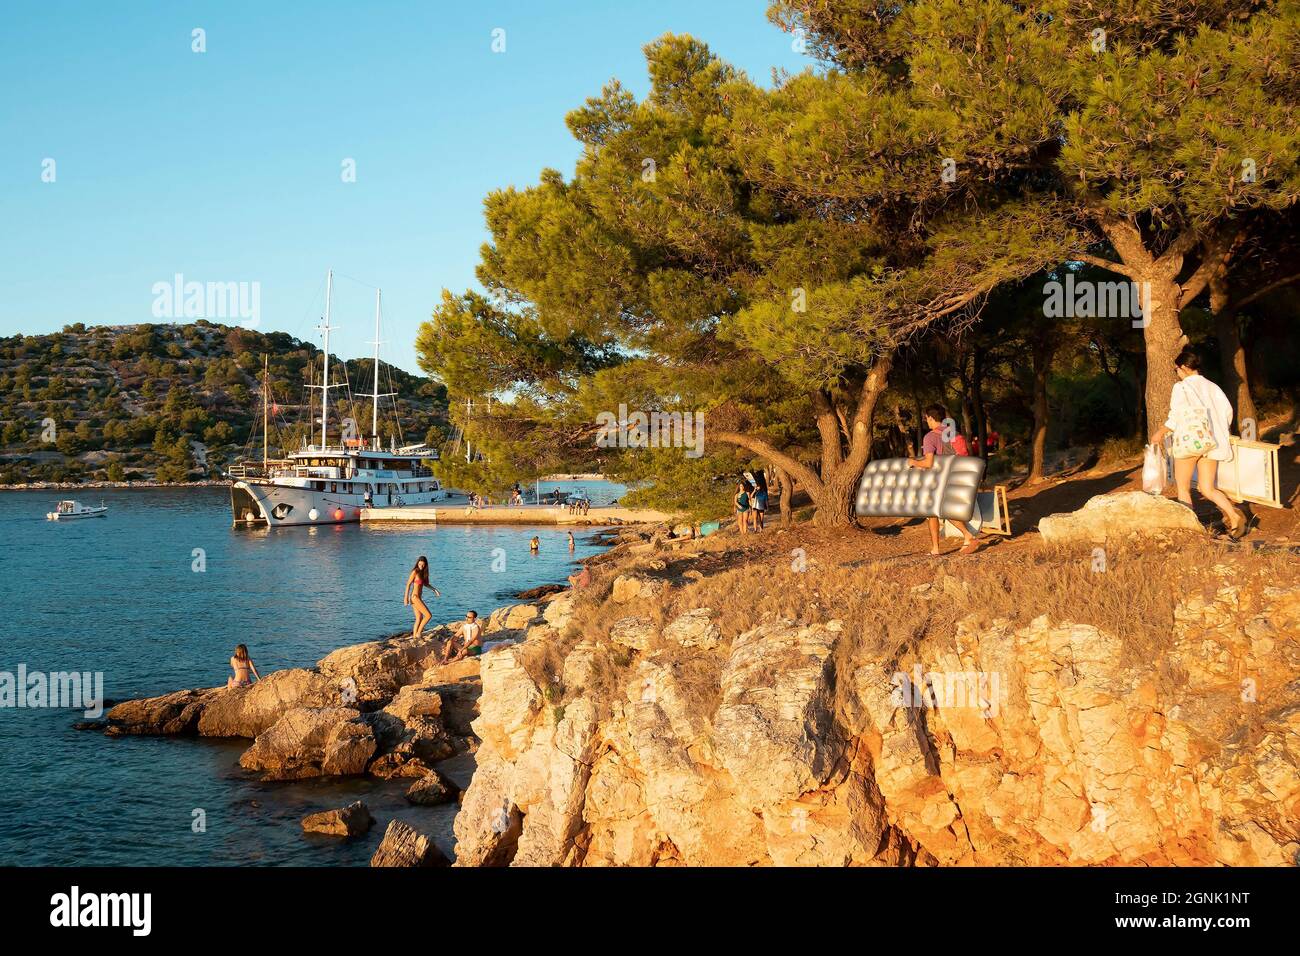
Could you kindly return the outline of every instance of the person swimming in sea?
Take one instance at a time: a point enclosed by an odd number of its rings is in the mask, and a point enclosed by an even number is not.
[[[404,594],[404,604],[414,607],[415,623],[411,637],[419,637],[423,629],[431,619],[431,614],[421,597],[422,589],[429,585],[436,597],[441,597],[440,591],[429,583],[428,559],[424,556],[419,556],[408,577]]]
[[[575,552],[576,544],[572,531],[567,532],[568,549],[570,553]]]
[[[530,542],[530,552],[534,554],[539,553],[540,543],[538,536],[534,535]]]
[[[255,680],[261,680],[245,644],[240,643],[236,646],[234,654],[230,659],[230,665],[235,675],[227,679],[227,688],[246,686],[251,686]]]

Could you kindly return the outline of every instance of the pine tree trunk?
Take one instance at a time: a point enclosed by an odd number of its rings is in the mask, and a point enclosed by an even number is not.
[[[894,407],[894,426],[901,438],[901,444],[904,449],[904,454],[908,456],[914,456],[915,452],[911,430],[903,414],[902,406],[897,404]]]
[[[973,352],[971,384],[972,400],[978,432],[977,436],[981,457],[988,459],[988,425],[982,390],[982,386],[984,370],[983,365],[983,350],[976,345]]]
[[[918,456],[923,445],[926,424],[922,405],[920,399],[914,396],[913,422],[914,420],[912,439],[913,445]]]
[[[822,482],[821,488],[814,490],[810,489],[816,509],[813,525],[824,528],[837,527],[850,527],[856,525],[856,516],[854,510],[855,497],[861,474],[860,469],[851,474],[844,468],[830,480]]]
[[[1235,310],[1229,308],[1229,291],[1226,278],[1219,275],[1209,282],[1211,309],[1215,318],[1215,328],[1220,347],[1221,365],[1224,378],[1224,390],[1232,401],[1239,430],[1246,419],[1257,420],[1257,411],[1250,390],[1248,365]]]
[[[787,528],[791,525],[792,515],[792,504],[794,492],[794,482],[787,473],[778,467],[774,467],[773,471],[777,479],[780,493],[779,506],[782,527]]]
[[[1049,334],[1043,334],[1035,344],[1032,352],[1033,374],[1033,408],[1034,420],[1031,447],[1031,468],[1028,481],[1032,483],[1044,480],[1045,447],[1049,418],[1048,390],[1047,385],[1056,345]]]
[[[801,482],[816,507],[814,523],[822,527],[851,527],[856,520],[853,510],[854,496],[863,469],[870,455],[872,431],[876,406],[886,387],[893,360],[890,354],[877,358],[863,381],[848,432],[847,452],[842,439],[842,424],[827,392],[819,390],[811,395],[822,446],[820,474],[814,472],[805,464],[775,448],[762,439],[741,433],[724,431],[714,433],[715,439],[747,449],[764,458],[775,467],[780,467]]]
[[[1146,304],[1144,334],[1147,363],[1145,389],[1146,427],[1148,439],[1168,418],[1172,389],[1177,380],[1174,362],[1187,340],[1181,327],[1179,315],[1179,286],[1174,282],[1157,276],[1138,280],[1148,282],[1149,300]]]
[[[1135,413],[1135,437],[1145,442],[1148,432],[1146,427],[1147,415],[1145,402],[1146,362],[1145,353],[1136,356],[1135,369],[1135,377],[1137,388],[1137,399]]]
[[[1123,271],[1137,286],[1141,309],[1146,361],[1144,396],[1145,435],[1148,439],[1167,420],[1172,389],[1177,380],[1174,361],[1187,340],[1180,325],[1180,310],[1184,294],[1190,302],[1199,291],[1194,274],[1187,287],[1179,285],[1178,278],[1183,266],[1185,254],[1198,245],[1205,251],[1205,265],[1212,266],[1207,275],[1224,268],[1231,246],[1226,236],[1201,237],[1191,230],[1178,236],[1158,258],[1153,255],[1139,227],[1104,210],[1096,210],[1097,222],[1126,267]]]
[[[964,391],[962,397],[961,403],[962,407],[962,435],[968,438],[973,438],[977,433],[977,420],[974,409],[974,405],[969,396],[969,393]]]

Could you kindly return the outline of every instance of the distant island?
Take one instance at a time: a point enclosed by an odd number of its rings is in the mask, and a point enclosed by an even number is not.
[[[254,455],[261,451],[262,383],[264,356],[270,383],[271,447],[297,447],[308,426],[305,385],[320,372],[321,348],[281,332],[263,332],[199,320],[191,324],[147,324],[120,326],[69,325],[57,334],[0,337],[0,486],[37,482],[148,481],[176,483],[216,477],[222,467],[240,456],[256,436]],[[382,391],[395,393],[396,416],[390,402],[379,424],[381,436],[407,443],[424,441],[436,449],[448,438],[447,400],[444,386],[384,363]],[[368,431],[373,361],[368,358],[342,362],[352,394],[342,389],[330,397],[340,421],[350,416]]]

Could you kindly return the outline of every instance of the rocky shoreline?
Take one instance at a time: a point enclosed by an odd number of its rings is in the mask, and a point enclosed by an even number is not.
[[[688,584],[679,561],[659,560],[609,582],[605,637],[590,633],[564,640],[548,626],[530,625],[527,638],[483,660],[476,770],[455,822],[457,865],[591,866],[1227,865],[1293,866],[1300,849],[1300,683],[1300,585],[1244,587],[1232,566],[1213,567],[1210,586],[1177,602],[1168,647],[1144,660],[1125,652],[1123,636],[1093,625],[1041,615],[1023,624],[971,614],[902,646],[854,634],[844,621],[771,618],[726,641],[721,612],[706,606],[662,615],[669,593]],[[903,592],[922,609],[976,600],[976,589],[940,567],[937,579]]]
[[[588,560],[593,583],[493,611],[482,658],[445,667],[432,660],[448,628],[337,649],[312,668],[277,672],[251,688],[191,690],[115,705],[103,723],[107,734],[186,734],[250,739],[240,765],[270,781],[349,773],[411,781],[406,799],[417,806],[456,800],[454,866],[754,865],[1292,865],[1300,852],[1300,575],[1281,558],[1223,550],[1192,532],[1152,521],[1147,541],[1133,543],[1099,519],[1079,528],[1061,522],[1052,543],[1035,536],[975,561],[843,559],[829,550],[846,539],[797,528],[743,538],[730,531],[699,539],[670,537],[665,528],[609,531],[612,548]],[[391,822],[371,865],[425,866],[452,863],[411,820]],[[318,832],[348,834],[367,823],[359,808],[343,807],[311,822]],[[472,752],[476,769],[461,794],[437,773],[440,759]],[[1136,613],[1161,615],[1159,625],[1141,629]],[[1098,499],[1077,514],[1110,513]],[[1116,611],[1097,610],[1097,599],[1120,601]],[[1098,550],[1111,562],[1097,572]]]
[[[223,487],[229,484],[227,480],[217,479],[187,482],[167,483],[147,479],[141,480],[115,482],[103,480],[98,480],[79,482],[28,482],[4,485],[0,485],[0,492],[7,491],[55,490],[64,491],[141,488],[146,489],[173,489],[204,487]]]
[[[274,671],[250,687],[189,689],[116,703],[102,720],[79,725],[115,737],[139,735],[241,738],[251,742],[238,761],[244,770],[267,782],[365,775],[377,779],[410,781],[405,800],[416,807],[433,807],[458,800],[460,789],[436,768],[440,762],[477,751],[478,739],[471,725],[478,714],[480,661],[471,659],[444,665],[436,660],[452,631],[450,623],[427,630],[418,640],[405,633],[336,649],[312,667]],[[523,639],[529,627],[548,621],[562,621],[569,598],[564,591],[546,595],[544,603],[521,603],[496,610],[485,623],[486,654]],[[450,862],[435,847],[431,836],[404,822],[393,820],[372,865],[445,865]],[[311,815],[303,821],[304,831],[350,838],[364,833],[370,826],[369,810],[361,804]]]

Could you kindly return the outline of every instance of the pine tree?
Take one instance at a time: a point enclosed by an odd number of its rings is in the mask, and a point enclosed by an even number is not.
[[[1293,207],[1300,192],[1300,8],[1296,0],[1122,0],[1106,4],[1059,0],[1013,4],[990,0],[927,0],[883,5],[867,0],[779,0],[769,12],[775,22],[809,37],[812,51],[830,66],[826,72],[798,80],[805,112],[830,117],[824,137],[792,137],[778,170],[792,190],[810,200],[879,204],[908,187],[894,176],[913,155],[933,166],[948,159],[955,174],[949,203],[1016,201],[1058,211],[1058,228],[1074,230],[1071,255],[1137,283],[1147,303],[1140,321],[1147,351],[1147,425],[1152,431],[1164,420],[1174,376],[1172,360],[1185,341],[1179,312],[1232,269],[1246,239],[1268,237],[1270,214]],[[900,128],[903,149],[884,162],[860,145]],[[900,104],[902,119],[880,110],[882,104]],[[780,131],[790,136],[799,126],[787,122]],[[857,111],[846,90],[865,101]]]

